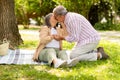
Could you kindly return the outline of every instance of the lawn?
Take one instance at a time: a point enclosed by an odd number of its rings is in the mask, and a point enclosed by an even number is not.
[[[106,60],[100,60],[91,62],[87,61],[80,62],[75,66],[71,68],[61,68],[55,69],[55,68],[44,65],[0,65],[0,80],[116,80],[120,79],[120,47],[120,43],[112,42],[105,40],[101,40],[100,44],[98,45],[104,47],[106,52],[110,55],[110,59]],[[31,35],[21,34],[22,37],[24,41],[24,45],[21,45],[20,48],[23,49],[35,49],[37,44],[38,44],[38,38],[33,40],[33,36],[31,40],[30,37]],[[74,45],[74,43],[70,44],[71,43],[64,42],[64,46],[63,44],[64,49],[71,49]]]

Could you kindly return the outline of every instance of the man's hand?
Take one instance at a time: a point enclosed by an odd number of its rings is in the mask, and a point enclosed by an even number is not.
[[[59,35],[53,35],[55,40],[60,41],[60,40],[64,40],[64,37]]]

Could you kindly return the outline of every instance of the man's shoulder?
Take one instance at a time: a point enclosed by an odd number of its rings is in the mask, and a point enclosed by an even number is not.
[[[74,12],[68,12],[66,16],[65,21],[64,21],[66,24],[72,21],[80,20],[82,17],[82,15],[78,13]]]
[[[78,13],[74,12],[68,12],[67,14],[67,18],[73,18],[71,19],[75,18],[80,17],[78,18],[82,17],[82,15]]]
[[[66,18],[69,20],[67,21],[71,20],[69,21],[73,20],[76,20],[76,18],[79,18],[83,15],[73,12],[68,12]]]
[[[68,12],[68,15],[81,15],[81,14],[74,12]]]

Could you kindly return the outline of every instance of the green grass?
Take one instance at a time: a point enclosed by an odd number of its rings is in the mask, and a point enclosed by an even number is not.
[[[106,52],[110,55],[110,59],[106,60],[101,60],[95,61],[89,62],[91,61],[83,61],[79,63],[75,66],[71,68],[60,68],[56,69],[52,67],[50,67],[46,65],[0,65],[0,80],[116,80],[120,79],[120,60],[120,43],[111,42],[103,40],[102,40],[99,45],[100,46],[104,47]],[[24,44],[20,46],[20,48],[25,49],[35,49],[38,43],[38,40],[36,39],[30,39],[30,37],[29,36],[25,34],[21,34],[23,39],[24,39]],[[64,42],[63,47],[65,49],[71,49],[74,45],[74,43],[70,44],[71,43]],[[32,36],[31,34],[30,36]]]
[[[120,44],[116,43],[114,43],[106,41],[101,41],[99,45],[104,47],[106,52],[109,54],[111,58],[108,60],[100,60],[91,62],[87,61],[85,61],[78,63],[75,67],[69,68],[61,68],[55,69],[51,67],[44,65],[0,65],[0,79],[3,80],[115,80],[120,79],[120,75],[119,77],[120,71],[119,72],[120,68],[120,52],[119,47],[120,49]],[[26,48],[31,49],[28,47],[35,47],[37,43],[35,40],[35,42],[29,41],[25,41],[25,45],[20,47],[22,48]],[[64,48],[66,48],[71,49],[74,44],[73,44],[68,47],[67,42],[64,42]]]
[[[23,42],[25,43],[21,45],[18,47],[21,49],[35,49],[38,43],[38,41],[27,40]]]

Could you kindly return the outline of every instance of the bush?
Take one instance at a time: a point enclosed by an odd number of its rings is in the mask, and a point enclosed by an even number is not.
[[[96,23],[94,27],[95,29],[100,30],[120,30],[120,24],[113,24],[109,22],[105,23],[99,23],[101,22],[97,23]]]

